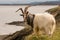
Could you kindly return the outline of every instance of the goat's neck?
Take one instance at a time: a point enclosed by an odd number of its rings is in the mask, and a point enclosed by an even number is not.
[[[34,19],[35,16],[31,14],[32,15],[28,15],[27,18],[27,22],[26,23],[31,26],[33,27],[33,23]]]

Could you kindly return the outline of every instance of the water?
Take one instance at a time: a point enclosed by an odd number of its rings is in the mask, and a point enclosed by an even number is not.
[[[2,35],[11,34],[15,32],[23,29],[24,27],[12,25],[7,25],[6,23],[12,22],[15,21],[22,21],[23,19],[24,18],[19,15],[21,12],[20,11],[16,13],[15,11],[19,8],[22,7],[23,9],[27,6],[0,6],[0,35]],[[29,12],[33,14],[42,13],[40,12],[44,13],[45,10],[52,8],[57,6],[58,5],[50,6],[52,5],[48,6],[44,6],[46,5],[42,6],[41,5],[39,6],[33,6],[28,9]]]

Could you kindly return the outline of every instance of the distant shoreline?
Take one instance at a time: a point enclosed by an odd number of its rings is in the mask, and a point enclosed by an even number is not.
[[[27,4],[0,4],[0,6],[24,6],[29,5],[33,6],[37,6],[39,5],[35,5]],[[45,6],[47,6],[46,4]],[[52,3],[52,5],[53,5],[53,4]]]

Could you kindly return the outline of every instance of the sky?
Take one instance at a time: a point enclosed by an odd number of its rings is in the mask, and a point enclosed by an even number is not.
[[[39,2],[50,1],[59,1],[57,0],[0,0],[0,4],[10,4],[15,3],[13,4],[18,3],[26,3],[35,2]]]

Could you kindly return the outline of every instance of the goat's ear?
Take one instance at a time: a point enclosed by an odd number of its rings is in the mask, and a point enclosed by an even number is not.
[[[23,14],[20,14],[20,16],[23,16]]]

